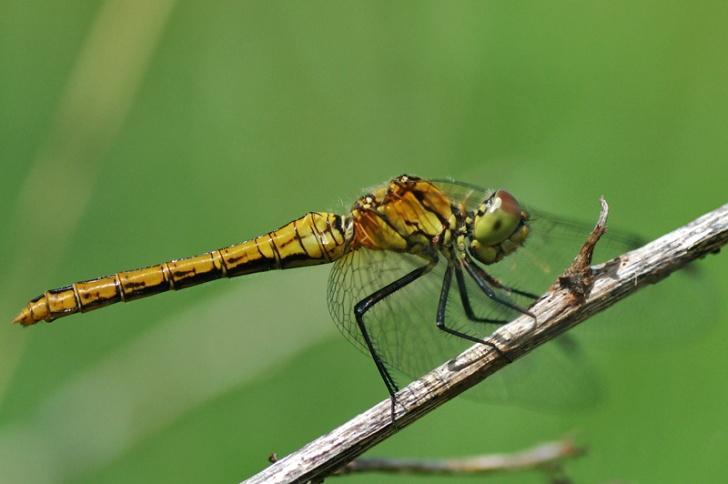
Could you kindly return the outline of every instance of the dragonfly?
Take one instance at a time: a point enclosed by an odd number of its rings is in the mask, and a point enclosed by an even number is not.
[[[589,228],[527,209],[506,189],[489,189],[451,180],[430,180],[404,174],[370,190],[355,201],[349,213],[311,212],[277,229],[241,243],[189,257],[75,283],[47,291],[27,303],[13,321],[26,326],[133,300],[214,280],[265,271],[333,263],[326,294],[330,313],[345,337],[371,358],[391,398],[393,413],[399,388],[392,369],[415,378],[463,349],[463,345],[482,343],[507,358],[490,337],[494,329],[520,314],[530,314],[528,308],[544,292],[577,251]],[[631,240],[618,244],[618,248],[635,244]]]

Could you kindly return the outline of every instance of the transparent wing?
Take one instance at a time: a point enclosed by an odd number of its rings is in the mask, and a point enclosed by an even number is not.
[[[691,271],[680,271],[657,285],[644,288],[634,295],[579,326],[569,334],[585,348],[641,350],[645,348],[655,349],[672,347],[676,344],[686,344],[705,334],[715,320],[716,304],[720,297],[715,294],[715,287],[710,285],[707,279],[698,274],[697,266],[693,266]],[[522,287],[537,294],[542,294],[571,262],[592,229],[589,225],[557,218],[531,209],[532,217],[530,234],[524,247],[492,267],[491,271],[498,277],[502,277],[518,288]],[[644,244],[645,240],[637,236],[608,228],[607,234],[597,243],[593,263],[601,263],[623,254]]]
[[[431,182],[448,196],[453,202],[462,204],[467,211],[473,211],[485,200],[493,194],[495,190],[481,187],[476,185],[449,179],[432,179]]]
[[[435,323],[438,299],[444,275],[446,262],[441,260],[429,273],[376,304],[363,316],[366,326],[378,354],[388,367],[402,372],[411,377],[417,377],[453,356],[466,347],[466,343],[437,329]],[[363,249],[359,249],[348,254],[335,263],[330,276],[328,288],[328,301],[330,313],[343,335],[365,354],[370,355],[354,316],[354,305],[381,288],[419,267],[428,264],[425,259],[409,254]],[[488,332],[486,328],[480,328],[481,335]]]
[[[598,376],[585,353],[596,346],[640,349],[685,341],[685,324],[700,325],[716,320],[709,315],[715,311],[715,291],[693,274],[677,274],[659,285],[644,290],[551,343],[542,346],[514,364],[510,365],[467,393],[474,398],[559,409],[588,405],[598,400],[601,387]],[[443,332],[435,326],[438,300],[447,263],[442,259],[428,274],[376,304],[365,316],[365,322],[378,354],[388,367],[415,378],[459,354],[470,342]],[[504,286],[539,295],[545,292],[563,270],[570,264],[591,231],[592,225],[565,220],[528,207],[530,232],[524,246],[498,263],[481,267]],[[427,262],[419,257],[407,254],[361,249],[348,254],[336,262],[331,273],[328,290],[329,309],[341,332],[365,354],[369,355],[354,317],[354,306],[369,295]],[[498,325],[471,322],[464,312],[457,283],[454,277],[447,300],[446,324],[451,328],[479,338],[487,338]],[[484,295],[469,276],[464,274],[465,288],[476,316],[510,322],[518,313]],[[602,262],[642,245],[640,237],[609,229],[596,247],[594,263]],[[454,201],[468,210],[473,210],[494,191],[447,180],[432,181]],[[494,288],[499,298],[527,308],[533,299],[501,289]],[[661,304],[665,301],[689,301],[685,304]]]
[[[556,279],[571,263],[590,233],[593,227],[589,225],[557,218],[545,213],[527,208],[530,214],[529,227],[529,234],[523,246],[499,262],[487,267],[489,272],[513,287],[539,295],[544,293]],[[594,256],[594,263],[604,262],[623,253],[638,247],[641,241],[638,237],[608,229],[607,234],[598,242]]]
[[[647,287],[570,332],[570,336],[591,347],[640,350],[644,348],[667,348],[694,340],[703,336],[717,318],[721,296],[717,293],[716,286],[699,273],[695,264],[692,271],[681,271],[655,286]],[[593,228],[593,224],[564,219],[526,205],[530,218],[530,232],[523,247],[496,264],[486,267],[487,271],[507,285],[536,294],[542,294],[571,262]],[[595,247],[594,263],[603,262],[642,245],[649,239],[613,228],[608,224],[606,233]],[[454,200],[460,200],[467,210],[473,210],[494,191],[469,184],[448,180],[435,180],[434,183]]]
[[[571,262],[592,230],[593,225],[561,218],[526,205],[524,206],[530,217],[528,224],[530,230],[524,246],[501,261],[486,268],[489,273],[505,281],[512,287],[541,295]],[[456,203],[462,203],[465,209],[469,211],[475,210],[484,200],[494,193],[493,189],[481,188],[471,184],[451,180],[439,179],[432,182]],[[644,241],[640,236],[608,228],[607,233],[600,241],[595,252],[595,263],[602,262],[640,246]]]
[[[373,306],[364,316],[365,325],[379,356],[390,369],[397,370],[414,379],[456,356],[473,343],[439,330],[435,324],[438,301],[442,286],[447,262],[441,259],[431,272]],[[566,406],[581,406],[595,401],[599,389],[587,361],[567,338],[558,343],[547,345],[495,375],[483,384],[467,393],[475,399],[562,408]],[[328,289],[329,311],[343,335],[365,354],[369,354],[354,316],[354,306],[369,295],[427,262],[419,257],[407,254],[361,249],[348,254],[336,262],[331,272]],[[487,338],[498,325],[470,321],[464,312],[457,283],[454,277],[447,300],[446,323],[448,327],[482,339]],[[507,322],[517,316],[517,312],[486,297],[469,277],[465,275],[465,285],[474,311],[477,315]],[[506,291],[496,289],[499,297],[506,299],[511,297]]]
[[[497,380],[474,389],[491,400],[521,403],[533,406],[559,408],[591,405],[601,397],[600,373],[593,368],[594,358],[588,355],[597,348],[613,354],[615,350],[650,351],[691,343],[702,336],[716,320],[717,306],[720,296],[716,294],[716,287],[693,270],[680,272],[654,286],[644,288],[636,294],[590,319],[567,333],[554,343],[544,344],[523,360],[526,365],[512,364],[492,376]],[[540,295],[544,293],[574,258],[592,229],[589,225],[562,219],[531,209],[530,233],[524,246],[498,263],[487,267],[487,271],[506,285]],[[604,262],[638,247],[645,242],[639,236],[609,229],[597,245],[594,256],[594,263]]]

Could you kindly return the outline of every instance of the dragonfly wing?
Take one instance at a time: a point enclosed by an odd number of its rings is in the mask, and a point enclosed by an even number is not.
[[[456,354],[467,346],[464,342],[437,329],[435,325],[438,298],[442,284],[446,262],[440,261],[429,273],[384,299],[372,307],[364,316],[365,323],[378,355],[389,368],[395,369],[412,377],[417,377]],[[346,255],[335,263],[330,276],[328,288],[328,301],[330,313],[343,335],[365,354],[369,354],[354,315],[354,308],[356,304],[379,289],[428,262],[420,257],[409,254],[365,249],[359,249]]]
[[[711,288],[691,274],[679,274],[653,288],[649,288],[573,330],[553,344],[543,345],[514,365],[510,365],[468,393],[477,399],[561,408],[585,405],[596,400],[600,388],[596,375],[583,351],[596,346],[639,349],[685,341],[685,322],[700,325],[716,320],[710,314],[719,298],[711,297]],[[445,333],[434,325],[446,264],[442,259],[431,272],[376,304],[364,317],[377,352],[387,366],[415,378],[461,353],[471,343]],[[571,262],[592,230],[592,225],[566,220],[528,207],[530,232],[524,246],[497,263],[482,268],[505,286],[538,295],[543,294]],[[427,262],[419,257],[409,254],[360,249],[347,254],[335,263],[329,280],[328,301],[330,312],[342,333],[359,349],[369,355],[354,316],[354,306],[369,295]],[[454,279],[447,301],[446,322],[449,327],[479,338],[487,338],[498,325],[471,322],[464,313],[457,285]],[[594,263],[602,262],[640,246],[644,242],[638,236],[609,229],[596,246]],[[509,321],[518,314],[484,295],[466,273],[465,286],[476,316]],[[492,191],[472,185],[446,180],[432,181],[456,203],[468,210],[476,208]],[[497,288],[498,297],[526,308],[533,299]],[[695,301],[681,306],[659,304],[664,297],[674,301]]]
[[[529,221],[529,234],[523,246],[497,263],[487,267],[488,271],[509,286],[539,295],[543,294],[556,280],[559,275],[569,266],[586,240],[592,229],[589,225],[555,218],[539,212],[534,212]],[[594,263],[603,262],[639,246],[638,238],[630,235],[609,231],[596,246]]]
[[[365,324],[378,354],[390,369],[397,370],[411,378],[418,377],[435,367],[455,357],[473,343],[439,330],[435,324],[438,300],[447,263],[442,259],[431,272],[376,304],[364,315]],[[517,363],[506,368],[466,394],[477,400],[496,401],[561,408],[585,404],[594,400],[597,385],[586,361],[582,361],[581,354],[564,340],[563,344],[546,345]],[[414,255],[361,249],[348,254],[335,263],[330,276],[328,294],[329,309],[342,334],[364,353],[370,355],[354,317],[354,305],[370,294],[427,262]],[[447,301],[446,320],[448,327],[481,338],[487,338],[498,325],[470,321],[464,313],[457,284],[454,279]],[[519,313],[487,298],[466,274],[465,283],[475,313],[480,316],[509,321]],[[500,298],[509,298],[506,291],[496,289]]]
[[[430,181],[442,191],[455,203],[461,204],[466,211],[474,211],[482,203],[493,194],[495,190],[480,187],[476,185],[449,179],[434,179]]]
[[[585,346],[570,333],[558,338],[553,342],[540,346],[513,364],[505,367],[466,393],[466,397],[484,401],[536,407],[542,410],[557,410],[583,408],[595,404],[601,395],[601,384],[598,374],[584,350]],[[466,278],[466,289],[476,315],[490,318],[501,317],[509,321],[518,316],[517,312],[507,310],[480,292],[473,280]],[[448,305],[448,321],[462,331],[470,333],[485,330],[491,333],[498,325],[484,325],[469,320],[465,314],[459,300]],[[506,271],[494,272],[495,267],[501,263],[483,267],[491,275],[495,276],[503,283],[512,287],[540,295],[555,278],[543,277],[541,282],[545,287],[528,284],[529,279],[520,284],[517,275]],[[534,300],[502,289],[496,289],[498,296],[527,308]],[[533,271],[533,258],[524,258],[521,266],[514,265],[513,270],[523,269]],[[458,295],[455,289],[451,297]]]
[[[708,329],[715,320],[716,302],[721,299],[715,292],[715,287],[696,270],[679,272],[657,285],[646,287],[633,296],[593,318],[571,332],[581,345],[609,349],[623,349],[664,348],[694,340]],[[542,294],[572,261],[592,229],[589,225],[555,217],[535,210],[529,210],[532,215],[529,237],[523,247],[492,267],[492,273],[518,288],[524,288],[536,294]],[[593,263],[605,262],[639,247],[646,242],[642,237],[608,228],[607,232],[596,245]],[[670,304],[671,301],[682,301],[682,304]]]
[[[579,409],[593,406],[602,398],[603,387],[599,374],[589,357],[583,353],[584,347],[576,341],[572,335],[566,334],[547,344],[542,345],[514,363],[503,368],[489,377],[484,383],[476,386],[464,394],[469,399],[506,404],[514,404],[546,411],[561,411],[567,409]]]

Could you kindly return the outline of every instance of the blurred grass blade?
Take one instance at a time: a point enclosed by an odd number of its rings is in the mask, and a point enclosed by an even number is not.
[[[52,270],[46,263],[62,258],[69,239],[75,232],[93,193],[101,158],[116,137],[129,111],[176,0],[148,2],[141,0],[107,0],[101,7],[69,76],[65,91],[60,96],[59,105],[46,140],[38,150],[23,182],[8,224],[10,231],[18,234],[7,253],[9,264],[3,286],[7,303],[16,304],[16,287],[25,292],[35,274]],[[4,365],[0,366],[0,401],[23,347],[16,336],[11,347],[7,344],[8,338],[0,338],[0,351],[3,355]],[[10,313],[12,308],[2,307],[2,314]],[[52,200],[47,194],[52,185]]]
[[[138,337],[108,354],[105,358],[64,381],[21,422],[12,426],[0,427],[0,470],[30,468],[37,459],[36,450],[42,448],[44,463],[55,481],[75,481],[101,468],[191,411],[254,379],[273,366],[285,363],[288,359],[333,333],[334,329],[323,305],[311,313],[307,321],[301,321],[299,308],[309,301],[320,298],[327,271],[324,267],[310,271],[293,271],[282,278],[262,277],[251,283],[239,284],[166,318]],[[279,305],[278,292],[292,295],[285,305]]]

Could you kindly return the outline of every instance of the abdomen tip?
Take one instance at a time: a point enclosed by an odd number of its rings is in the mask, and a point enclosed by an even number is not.
[[[11,322],[15,324],[20,324],[24,326],[35,324],[37,321],[32,317],[32,313],[31,313],[26,306]]]

